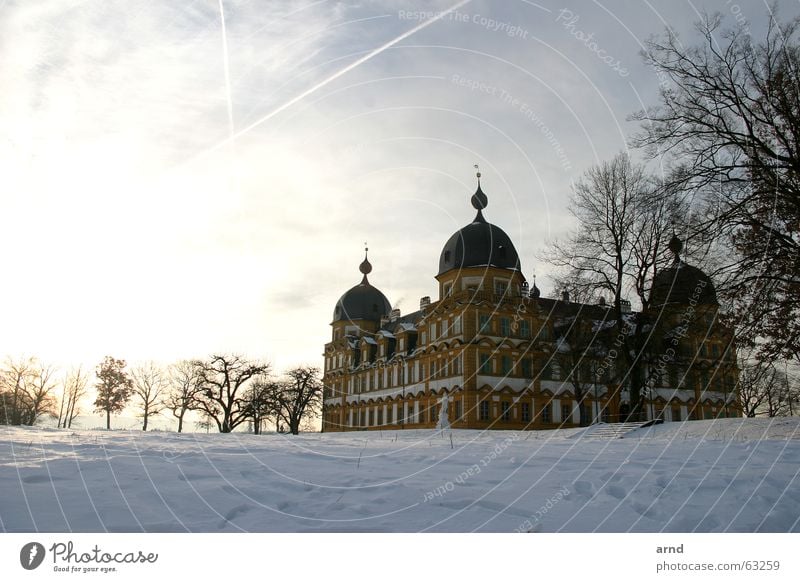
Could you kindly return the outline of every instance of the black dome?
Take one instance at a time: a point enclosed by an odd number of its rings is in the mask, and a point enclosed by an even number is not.
[[[654,278],[651,293],[650,302],[651,308],[661,307],[667,304],[688,304],[693,303],[707,305],[718,305],[715,288],[711,280],[703,271],[696,267],[687,264],[682,261],[676,261],[672,266],[659,272]]]
[[[391,305],[382,292],[368,283],[365,276],[363,281],[343,294],[336,304],[333,316],[333,322],[352,320],[367,320],[379,322],[382,316],[389,315],[391,311]]]
[[[445,245],[440,256],[439,275],[454,269],[491,266],[521,271],[518,254],[509,236],[500,228],[485,221],[480,210],[475,220],[452,235]]]

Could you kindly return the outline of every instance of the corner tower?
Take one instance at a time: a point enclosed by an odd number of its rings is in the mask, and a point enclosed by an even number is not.
[[[368,248],[365,248],[365,258],[358,268],[363,275],[361,282],[344,293],[335,304],[332,323],[333,331],[332,339],[336,340],[349,335],[362,335],[364,331],[373,333],[378,330],[382,318],[391,312],[391,305],[383,293],[368,282],[368,275],[372,270],[372,266],[368,259]]]

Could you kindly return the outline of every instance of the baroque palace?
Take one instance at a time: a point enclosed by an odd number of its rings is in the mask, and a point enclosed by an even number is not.
[[[719,307],[712,281],[700,270],[679,259],[683,244],[674,235],[669,247],[675,257],[671,267],[661,270],[653,280],[649,312],[636,313],[625,308],[621,323],[616,321],[615,310],[603,302],[587,304],[572,302],[565,291],[559,299],[542,297],[534,282],[531,289],[522,272],[518,254],[509,236],[482,216],[489,200],[481,189],[478,172],[478,187],[471,200],[477,213],[473,221],[449,237],[440,254],[438,273],[438,301],[423,296],[418,310],[403,316],[367,278],[373,268],[366,256],[360,267],[363,279],[338,299],[333,314],[331,341],[325,345],[323,431],[451,427],[455,428],[542,429],[627,420],[631,411],[630,374],[621,357],[621,333],[629,339],[635,329],[646,340],[639,349],[641,419],[677,421],[740,415],[736,387],[738,376],[731,332],[717,319]]]

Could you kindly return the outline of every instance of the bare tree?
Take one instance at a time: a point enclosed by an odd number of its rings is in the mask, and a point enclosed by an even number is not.
[[[278,426],[283,422],[292,434],[299,434],[300,428],[303,421],[319,415],[321,409],[323,388],[319,369],[311,366],[302,366],[292,369],[287,372],[283,381],[273,384],[273,404]]]
[[[166,379],[162,370],[154,362],[149,362],[133,369],[131,373],[133,384],[133,394],[136,398],[143,422],[143,431],[147,430],[149,417],[160,413],[164,408],[163,397],[166,391]]]
[[[54,380],[54,367],[42,364],[34,357],[27,358],[23,357],[16,360],[8,358],[0,372],[0,422],[15,425],[32,425],[42,416],[46,414],[54,414],[56,401],[53,395],[56,384]]]
[[[110,417],[112,413],[116,414],[123,410],[132,394],[133,384],[125,369],[126,361],[116,359],[107,355],[104,360],[98,367],[96,373],[98,380],[96,387],[97,394],[94,405],[97,412],[106,412],[106,428],[110,431]]]
[[[610,309],[623,342],[622,349],[618,350],[624,365],[615,367],[623,375],[617,380],[630,388],[631,416],[641,415],[641,393],[643,386],[643,352],[646,341],[643,318],[632,318],[627,315],[630,298],[635,299],[644,311],[648,308],[652,280],[656,273],[668,261],[662,249],[677,220],[685,221],[685,203],[681,198],[679,190],[649,176],[641,165],[634,164],[625,153],[588,170],[574,186],[569,208],[577,222],[576,230],[564,241],[554,241],[543,258],[562,272],[561,280],[585,296],[600,295],[611,297]]]
[[[66,374],[62,384],[62,392],[58,423],[58,428],[70,428],[75,417],[80,411],[78,404],[81,399],[86,396],[88,381],[88,374],[79,366],[71,370]]]
[[[194,361],[198,378],[198,390],[195,394],[193,408],[201,411],[215,422],[220,432],[227,433],[249,419],[250,411],[244,397],[244,390],[251,381],[269,372],[269,364],[248,361],[240,355],[219,355],[215,354],[204,360]]]
[[[793,407],[797,401],[798,386],[794,385],[788,370],[788,365],[782,365],[777,362],[767,361],[759,356],[759,346],[754,344],[746,344],[741,347],[738,356],[738,394],[742,412],[746,417],[765,416],[771,417],[791,415],[794,411]]]
[[[571,316],[566,318],[555,326],[556,331],[559,335],[556,347],[556,351],[553,358],[562,372],[564,380],[570,384],[573,390],[575,401],[580,413],[580,425],[584,426],[590,423],[591,414],[586,405],[591,390],[597,387],[597,380],[596,373],[598,356],[604,352],[603,342],[607,343],[606,338],[591,328],[595,326],[599,328],[602,321],[597,321],[584,317]]]
[[[266,375],[257,379],[245,390],[243,398],[243,403],[246,407],[248,416],[253,425],[253,434],[260,434],[263,430],[263,425],[271,418],[275,416],[275,405],[276,384]]]
[[[649,42],[643,55],[647,63],[654,67],[668,83],[662,88],[659,106],[636,113],[635,118],[643,122],[638,142],[655,156],[666,157],[674,166],[677,185],[698,193],[705,202],[704,219],[699,225],[707,238],[723,239],[738,252],[728,254],[726,268],[730,284],[721,287],[737,305],[741,318],[740,332],[766,339],[759,345],[762,357],[800,360],[800,200],[800,20],[780,23],[771,9],[765,37],[756,43],[744,26],[722,31],[720,16],[706,17],[697,26],[703,41],[688,47],[670,32]]]
[[[31,380],[29,391],[29,399],[30,403],[25,424],[33,425],[41,417],[45,415],[55,416],[55,411],[56,399],[54,394],[57,384],[55,377],[56,369],[52,366],[38,363]]]
[[[164,405],[178,421],[178,433],[182,432],[184,420],[186,413],[193,408],[196,394],[199,389],[199,379],[195,365],[191,361],[183,360],[171,366],[168,373],[168,390],[164,401]]]

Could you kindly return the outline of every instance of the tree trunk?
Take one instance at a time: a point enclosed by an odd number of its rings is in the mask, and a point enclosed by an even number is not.
[[[143,418],[143,431],[147,431],[148,421],[148,414],[146,410],[145,410]]]
[[[184,411],[183,413],[182,411],[178,418],[178,427],[177,432],[181,434],[182,430]]]
[[[67,391],[66,386],[62,395],[61,402],[58,419],[57,428],[62,428],[62,418],[64,418],[64,413],[65,404],[64,400],[67,395]],[[64,420],[64,425],[66,424],[65,419]]]
[[[106,410],[107,428],[106,426],[107,430],[110,430],[110,410],[108,407]]]

